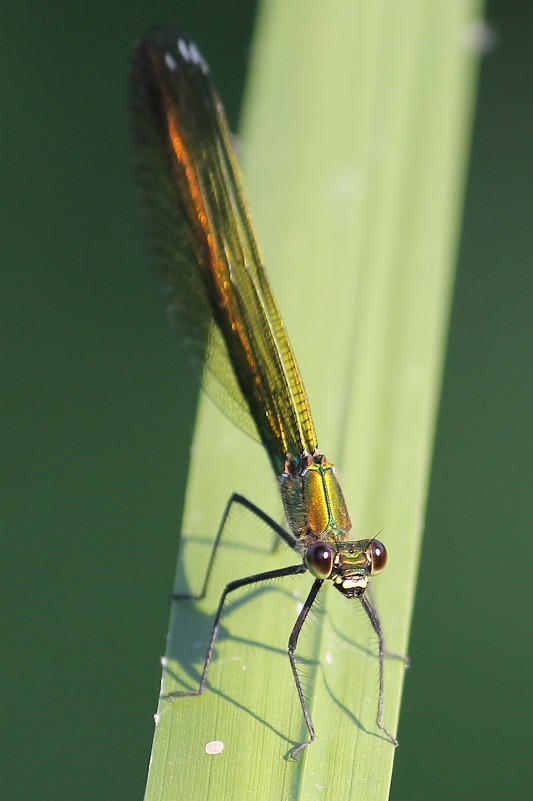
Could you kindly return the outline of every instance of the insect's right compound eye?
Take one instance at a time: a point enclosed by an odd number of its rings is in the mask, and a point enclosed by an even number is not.
[[[327,543],[319,542],[312,544],[308,547],[304,558],[305,564],[309,571],[318,579],[326,579],[330,577],[333,565],[333,552],[331,548]]]

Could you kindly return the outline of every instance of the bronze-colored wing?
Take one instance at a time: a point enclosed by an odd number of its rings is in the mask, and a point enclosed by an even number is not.
[[[240,177],[223,108],[210,79],[208,67],[192,41],[176,32],[159,28],[150,33],[135,49],[131,75],[131,123],[141,216],[152,261],[162,293],[166,313],[206,391],[234,422],[265,445],[275,470],[280,473],[286,452],[299,457],[304,450],[314,452],[316,437],[306,395],[290,344],[263,268],[241,188]]]

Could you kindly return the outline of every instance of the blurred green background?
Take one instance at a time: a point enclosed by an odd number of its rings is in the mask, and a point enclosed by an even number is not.
[[[125,119],[126,73],[132,42],[158,20],[178,25],[195,35],[208,57],[235,129],[256,8],[254,3],[201,0],[186,2],[26,3],[3,9],[1,30],[2,150],[2,408],[2,555],[1,798],[6,799],[134,799],[143,796],[175,565],[176,545],[196,397],[157,302],[145,263],[135,214]],[[419,585],[392,795],[393,799],[495,799],[529,796],[531,612],[531,381],[533,231],[531,226],[533,9],[526,0],[493,0],[486,11],[496,42],[483,58],[465,213]]]

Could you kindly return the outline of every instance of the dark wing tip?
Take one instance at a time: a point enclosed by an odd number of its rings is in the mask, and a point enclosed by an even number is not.
[[[156,50],[162,55],[167,68],[173,73],[185,67],[194,70],[199,68],[204,75],[209,74],[209,68],[207,64],[193,39],[187,33],[162,25],[154,27],[139,41],[134,46],[134,61],[148,51]]]

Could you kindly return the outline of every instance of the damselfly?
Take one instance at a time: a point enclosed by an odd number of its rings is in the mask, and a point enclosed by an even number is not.
[[[222,591],[198,689],[175,694],[203,694],[226,599],[236,588],[309,571],[315,580],[289,637],[288,654],[309,737],[290,753],[295,758],[316,736],[294,656],[301,628],[324,582],[329,580],[345,597],[359,599],[378,638],[379,666],[379,694],[376,723],[395,745],[397,741],[382,723],[384,643],[378,615],[366,593],[370,577],[383,569],[388,559],[384,545],[376,539],[350,540],[351,523],[334,467],[319,449],[307,396],[274,298],[266,277],[241,188],[241,181],[223,108],[211,81],[209,70],[193,41],[162,27],[151,32],[135,49],[131,77],[131,120],[142,221],[169,320],[179,337],[204,388],[229,417],[264,445],[277,478],[290,533],[241,495],[231,496],[225,514],[235,504],[242,505],[265,521],[301,559],[294,565],[231,581]],[[205,590],[213,562],[211,556],[203,586]],[[213,554],[225,527],[222,523],[214,544]]]

